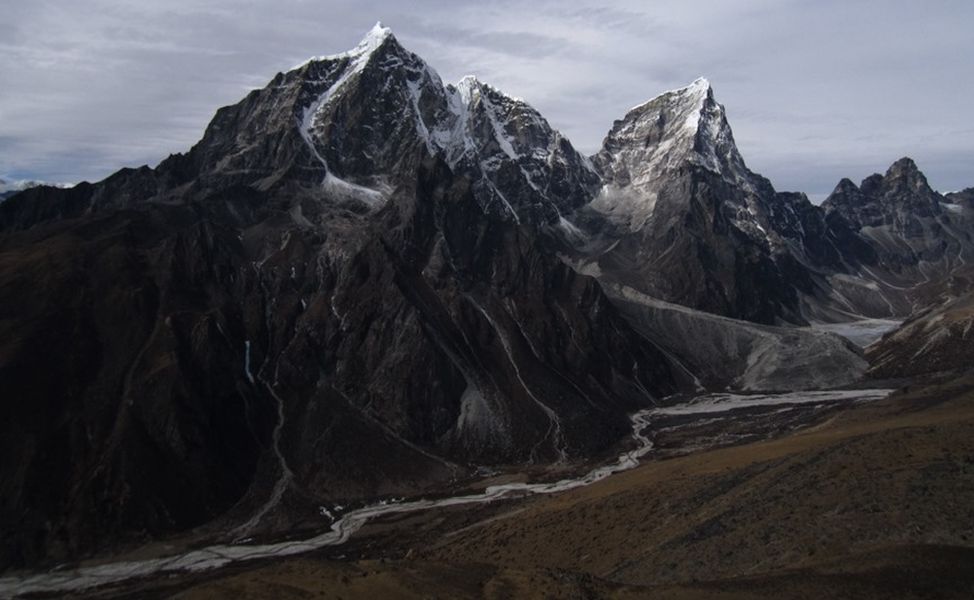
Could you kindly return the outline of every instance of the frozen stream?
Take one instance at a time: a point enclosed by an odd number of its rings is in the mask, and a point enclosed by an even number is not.
[[[512,483],[487,487],[483,492],[431,500],[423,499],[371,505],[345,513],[326,531],[309,539],[266,544],[236,545],[219,544],[164,558],[119,562],[0,578],[0,597],[13,597],[30,593],[52,593],[82,590],[134,578],[213,569],[235,562],[253,559],[290,556],[344,543],[367,522],[380,516],[468,504],[488,503],[499,499],[537,494],[550,494],[587,486],[620,472],[636,467],[642,458],[654,448],[647,430],[656,418],[678,415],[700,415],[705,418],[737,409],[876,400],[887,396],[892,390],[843,390],[820,392],[795,392],[778,394],[744,395],[726,393],[697,396],[685,403],[639,411],[631,417],[635,448],[619,455],[616,462],[593,469],[581,477],[545,483]]]

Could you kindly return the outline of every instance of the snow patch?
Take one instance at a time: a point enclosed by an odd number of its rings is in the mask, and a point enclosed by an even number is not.
[[[557,413],[539,399],[534,393],[523,378],[518,364],[514,356],[511,344],[503,329],[501,329],[491,315],[478,303],[473,298],[466,296],[472,305],[483,315],[498,336],[516,376],[522,387],[535,404],[549,418],[549,427],[544,437],[531,449],[531,458],[533,462],[537,450],[547,439],[551,438],[554,446],[559,455],[559,463],[567,462],[566,446],[562,431],[562,425]]]
[[[389,190],[375,190],[345,181],[331,172],[326,161],[317,148],[314,132],[323,112],[346,84],[355,76],[362,72],[371,59],[374,53],[391,34],[391,30],[378,23],[355,49],[349,52],[323,58],[332,60],[349,58],[348,63],[333,83],[310,104],[303,109],[298,128],[300,135],[326,173],[321,185],[325,190],[342,198],[358,200],[372,207],[382,206]]]
[[[488,432],[492,429],[491,422],[494,418],[483,392],[472,381],[468,380],[467,385],[460,399],[460,413],[458,417],[456,427],[460,432],[469,432],[473,431],[482,432]]]
[[[685,96],[696,97],[706,93],[711,87],[709,80],[704,77],[699,77],[688,85],[683,87],[665,91],[650,99],[640,104],[630,108],[628,112],[632,112],[640,109],[662,98],[669,96]]]
[[[346,200],[357,200],[373,208],[381,207],[384,203],[390,191],[389,189],[378,190],[351,183],[334,175],[329,171],[326,175],[322,185],[323,189],[327,191],[331,196]]]
[[[587,239],[586,234],[573,223],[560,214],[559,215],[557,226],[567,237],[570,241],[581,242]]]
[[[362,39],[354,49],[344,52],[330,55],[316,56],[311,57],[288,70],[291,71],[297,70],[302,68],[313,62],[340,60],[346,58],[354,59],[374,52],[388,38],[394,36],[390,28],[383,26],[381,22],[377,22],[372,28]]]

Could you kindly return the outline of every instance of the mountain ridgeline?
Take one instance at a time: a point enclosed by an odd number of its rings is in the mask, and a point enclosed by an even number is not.
[[[819,387],[857,380],[868,367],[859,349],[838,337],[792,326],[869,317],[903,318],[925,300],[924,289],[950,277],[973,253],[974,207],[966,195],[937,195],[909,158],[857,186],[844,179],[820,208],[801,194],[780,192],[746,167],[712,87],[703,79],[637,106],[612,126],[600,153],[584,157],[532,107],[470,77],[448,85],[423,60],[402,47],[389,30],[378,25],[350,52],[309,60],[216,114],[196,146],[151,168],[124,169],[99,183],[27,189],[0,203],[0,305],[6,311],[1,341],[0,568],[44,564],[193,528],[232,540],[292,528],[328,525],[318,508],[444,488],[485,467],[520,464],[567,466],[609,453],[629,431],[629,414],[678,392],[701,388]],[[791,348],[817,348],[801,376],[780,358]]]

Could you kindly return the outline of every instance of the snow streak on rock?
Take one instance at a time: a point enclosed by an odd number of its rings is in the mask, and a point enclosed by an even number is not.
[[[535,404],[549,418],[549,427],[545,435],[532,449],[530,453],[531,460],[535,462],[537,452],[542,444],[550,438],[559,456],[558,464],[563,464],[567,462],[566,444],[563,436],[561,420],[556,412],[544,403],[535,395],[522,376],[520,369],[513,353],[511,345],[504,331],[487,311],[473,299],[468,297],[468,299],[486,319],[498,336],[516,376],[522,387]]]

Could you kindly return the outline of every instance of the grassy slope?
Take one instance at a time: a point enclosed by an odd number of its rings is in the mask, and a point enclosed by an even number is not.
[[[507,520],[497,520],[424,552],[430,559],[484,561],[507,566],[543,566],[578,570],[625,583],[654,584],[749,575],[814,564],[822,560],[910,544],[974,545],[974,394],[955,383],[950,389],[936,388],[898,396],[883,402],[842,413],[822,425],[785,438],[652,463],[594,486],[541,502]]]

